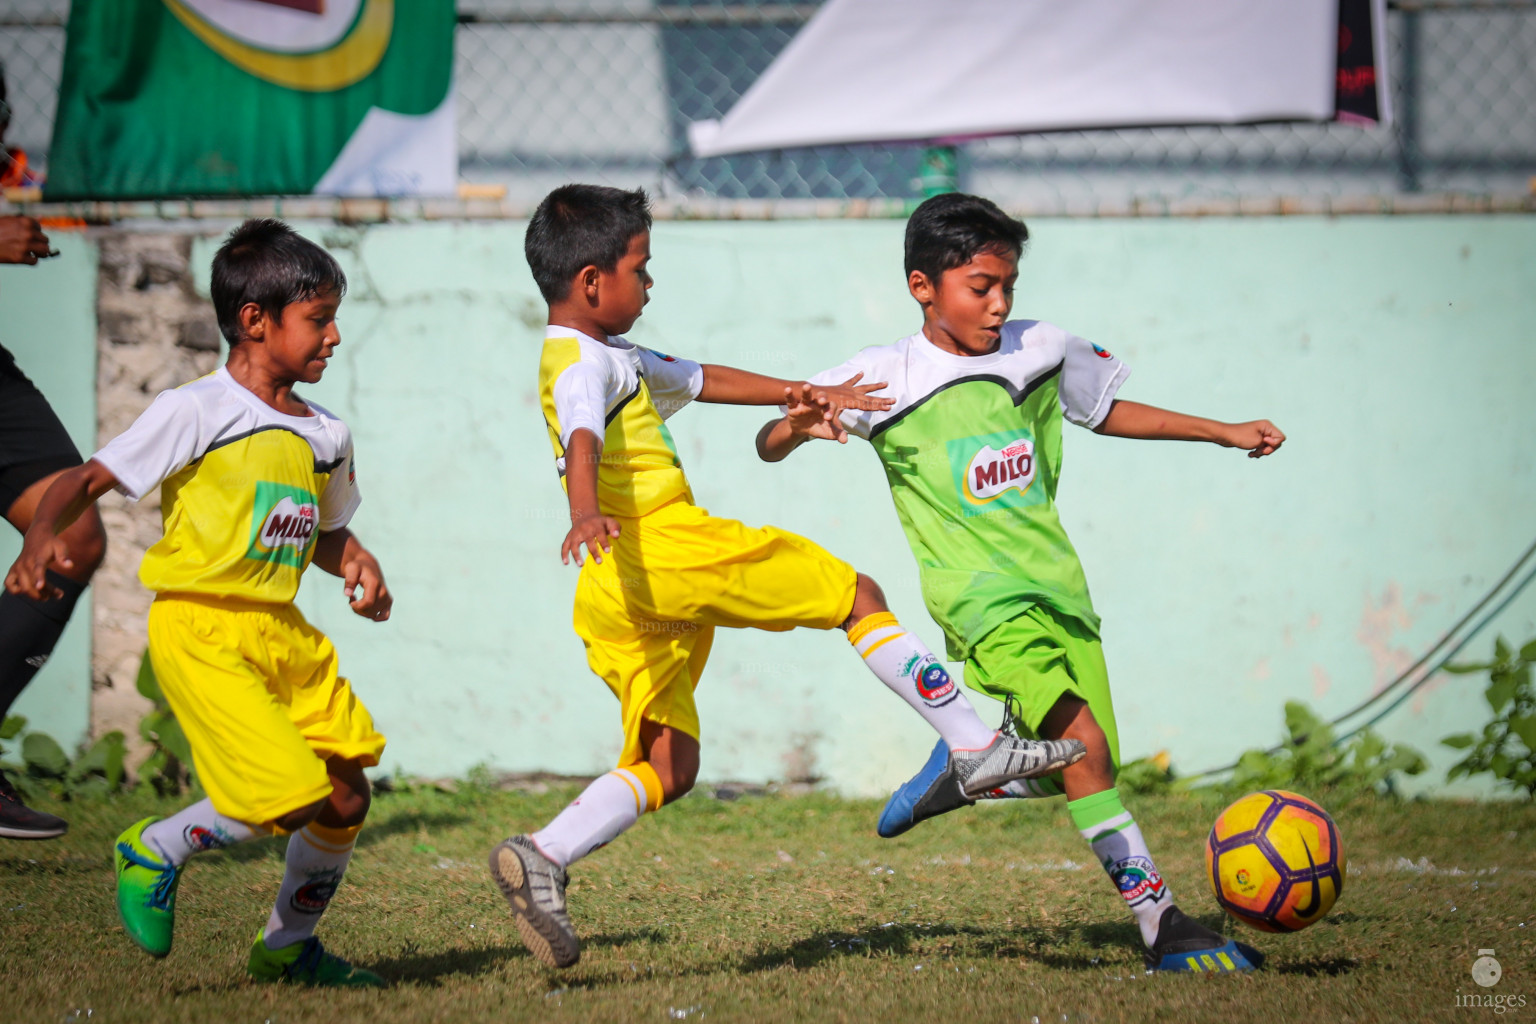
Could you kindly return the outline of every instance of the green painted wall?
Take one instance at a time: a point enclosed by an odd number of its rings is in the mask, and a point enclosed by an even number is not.
[[[31,267],[0,265],[0,342],[15,355],[18,364],[49,400],[83,454],[94,450],[96,429],[95,374],[97,251],[82,235],[56,232],[49,236],[60,255]],[[70,748],[85,737],[89,728],[91,603],[89,590],[77,607],[53,655],[15,705],[12,712],[27,717],[31,729],[48,733]],[[7,569],[20,549],[20,535],[5,525],[0,526],[0,560]]]
[[[1019,286],[1015,315],[1051,319],[1117,352],[1134,370],[1121,396],[1222,418],[1272,417],[1292,438],[1276,458],[1253,462],[1217,447],[1129,442],[1070,430],[1060,502],[1089,574],[1105,634],[1126,757],[1169,749],[1176,767],[1192,773],[1279,738],[1282,701],[1296,697],[1329,714],[1367,697],[1427,647],[1505,571],[1536,534],[1536,478],[1530,446],[1536,378],[1536,218],[1038,220]],[[618,752],[617,703],[588,671],[569,621],[576,571],[558,564],[566,517],[534,391],[543,312],[522,258],[520,222],[305,228],[342,257],[352,288],[340,314],[344,344],[314,396],[352,422],[365,501],[354,526],[380,556],[399,599],[394,620],[375,626],[349,614],[336,580],[312,572],[300,602],[337,641],[347,670],[391,740],[384,766],[435,775],[485,762],[501,769],[600,772]],[[653,237],[656,289],[633,340],[669,352],[783,376],[807,374],[913,330],[919,321],[902,283],[900,222],[658,223]],[[841,633],[722,632],[698,694],[704,719],[704,778],[759,780],[812,771],[848,793],[883,792],[921,763],[932,741],[918,719],[863,671]],[[803,450],[782,466],[760,465],[751,448],[763,411],[691,406],[671,422],[699,501],[714,513],[800,530],[881,581],[901,618],[938,646],[876,462],[858,443]],[[1443,781],[1442,735],[1484,721],[1479,681],[1445,676],[1381,724],[1384,735],[1416,744],[1437,763],[1429,784]],[[1536,636],[1536,593],[1525,593],[1473,648]],[[202,241],[192,255],[204,275],[216,241]]]

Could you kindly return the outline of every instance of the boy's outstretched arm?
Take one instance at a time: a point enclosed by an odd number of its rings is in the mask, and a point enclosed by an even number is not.
[[[393,598],[384,580],[382,570],[377,560],[345,526],[339,529],[322,532],[317,540],[313,563],[324,571],[344,579],[344,592],[354,613],[375,621],[386,621],[390,616]],[[360,586],[363,593],[355,595]]]
[[[1127,438],[1205,441],[1246,450],[1252,459],[1275,453],[1286,439],[1284,433],[1267,419],[1239,423],[1226,423],[1166,410],[1130,401],[1116,400],[1104,420],[1094,429],[1097,433]]]
[[[773,378],[723,365],[703,364],[703,386],[695,400],[708,403],[744,405],[778,405],[785,402],[787,390],[798,394],[808,387],[812,395],[822,398],[836,411],[845,408],[882,411],[891,408],[895,399],[873,396],[871,392],[885,388],[886,381],[855,386],[858,376],[841,385],[811,385],[805,381]]]
[[[46,570],[54,563],[64,568],[72,567],[68,547],[59,536],[82,514],[103,495],[118,485],[118,478],[101,463],[93,459],[60,475],[44,494],[23,540],[22,550],[5,577],[5,589],[39,601],[62,595],[47,583]]]
[[[611,538],[619,536],[620,526],[616,520],[601,513],[597,496],[597,476],[602,454],[602,439],[590,429],[578,428],[572,432],[565,453],[565,477],[572,525],[561,546],[562,564],[568,564],[573,556],[579,567],[583,562],[581,547],[585,543],[592,558],[598,563],[602,563],[602,552],[611,550]]]

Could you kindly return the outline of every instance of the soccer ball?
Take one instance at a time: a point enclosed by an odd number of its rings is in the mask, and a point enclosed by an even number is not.
[[[1217,818],[1208,838],[1205,856],[1207,875],[1218,903],[1233,917],[1257,929],[1271,932],[1296,931],[1315,923],[1330,910],[1342,890],[1346,860],[1337,828],[1327,813],[1317,804],[1297,794],[1281,790],[1267,790],[1246,795],[1224,810]]]

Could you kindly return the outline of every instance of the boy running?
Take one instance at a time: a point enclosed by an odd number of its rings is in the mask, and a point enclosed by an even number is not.
[[[294,393],[295,383],[317,383],[340,340],[335,318],[347,281],[333,257],[277,220],[250,220],[232,232],[213,260],[211,292],[221,331],[231,347],[226,365],[212,374],[160,395],[134,423],[82,466],[64,473],[44,495],[5,586],[37,600],[49,589],[46,566],[71,563],[61,533],[114,486],[135,501],[160,486],[165,536],[147,551],[138,575],[157,594],[148,618],[149,653],[160,687],[187,736],[205,798],[167,819],[146,818],[127,829],[116,842],[117,907],[128,936],[149,954],[163,958],[172,947],[175,898],[184,864],[192,854],[279,831],[289,833],[284,877],[272,915],[252,946],[247,969],[256,979],[333,986],[378,986],[382,979],[326,952],[312,933],[342,878],[371,799],[363,768],[376,764],[386,742],[338,669],[335,649],[291,604],[310,561],[345,580],[345,593],[357,615],[384,622],[393,604],[377,562],[346,527],[358,505],[350,431],[340,419]]]
[[[890,409],[845,409],[832,421],[818,404],[786,391],[786,415],[758,434],[759,455],[777,462],[810,437],[846,441],[847,432],[868,440],[884,466],[897,513],[918,563],[926,605],[945,633],[949,658],[965,662],[965,683],[1006,703],[1007,717],[1021,735],[1081,740],[1089,754],[1054,778],[1013,784],[981,797],[1067,795],[1070,816],[1137,919],[1149,969],[1235,971],[1256,967],[1259,955],[1197,924],[1177,909],[1136,824],[1114,789],[1120,749],[1098,628],[1082,569],[1053,504],[1060,473],[1062,419],[1119,437],[1210,441],[1260,457],[1278,450],[1285,435],[1267,420],[1229,425],[1116,399],[1129,368],[1107,351],[1046,322],[1008,319],[1027,228],[983,198],[951,193],[924,201],[909,220],[904,251],[909,290],[923,311],[922,330],[892,345],[869,348],[811,380],[814,385],[859,375],[889,382]],[[881,836],[896,836],[924,819],[976,801],[956,785],[941,742],[920,773],[894,793],[878,822]]]
[[[490,854],[490,872],[512,906],[522,939],[539,961],[556,968],[576,963],[581,948],[565,907],[566,867],[617,837],[641,816],[689,792],[698,770],[700,726],[693,696],[717,627],[843,629],[871,671],[922,715],[946,741],[945,765],[961,791],[973,797],[1010,781],[1046,775],[1084,756],[1081,743],[1021,741],[988,728],[926,647],[897,623],[874,582],[804,538],[772,527],[755,528],[712,516],[696,505],[664,420],[692,400],[745,405],[776,405],[790,388],[829,408],[885,409],[891,403],[867,395],[881,384],[858,385],[855,379],[814,391],[804,382],[769,378],[724,366],[699,364],[637,347],[624,339],[648,300],[651,216],[645,192],[572,184],[549,193],[528,224],[524,253],[550,312],[539,373],[542,408],[573,521],[562,545],[562,560],[581,565],[573,618],[591,666],[620,700],[625,737],[617,768],[594,782],[541,831],[504,840]]]

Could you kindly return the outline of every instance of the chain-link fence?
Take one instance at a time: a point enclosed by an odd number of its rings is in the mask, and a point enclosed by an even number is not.
[[[513,201],[533,201],[556,184],[575,179],[644,186],[663,197],[726,199],[906,198],[918,195],[922,147],[911,144],[829,146],[707,159],[692,158],[685,143],[687,122],[724,115],[812,14],[819,4],[748,0],[574,0],[559,4],[493,0],[461,0],[456,50],[461,175],[468,181],[505,185]],[[978,141],[959,147],[960,186],[1014,205],[1076,207],[1133,200],[1240,199],[1282,196],[1391,196],[1417,192],[1528,193],[1536,166],[1536,0],[1391,0],[1388,63],[1396,122],[1389,127],[1301,124],[1040,133]],[[68,0],[0,0],[0,60],[4,60],[14,118],[6,139],[45,165],[61,64]]]

